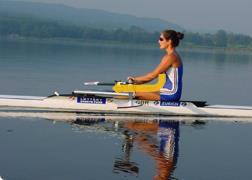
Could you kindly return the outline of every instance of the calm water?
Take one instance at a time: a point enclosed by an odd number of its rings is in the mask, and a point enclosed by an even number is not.
[[[0,177],[7,179],[152,179],[156,178],[163,179],[221,179],[251,179],[252,145],[252,123],[229,123],[221,121],[201,123],[193,123],[193,119],[186,123],[172,119],[161,119],[157,117],[148,119],[121,117],[109,117],[105,116],[97,117],[77,114],[22,114],[6,112],[0,112]],[[84,89],[83,81],[98,80],[104,81],[123,80],[129,75],[140,75],[151,70],[158,64],[163,54],[160,50],[91,45],[7,42],[0,40],[0,94],[12,94],[45,96],[57,91],[61,93],[68,93],[75,89]],[[250,81],[252,74],[252,55],[248,53],[219,52],[211,51],[206,52],[202,51],[179,50],[184,62],[184,83],[182,99],[187,100],[205,100],[212,104],[221,104],[252,105],[252,85]]]

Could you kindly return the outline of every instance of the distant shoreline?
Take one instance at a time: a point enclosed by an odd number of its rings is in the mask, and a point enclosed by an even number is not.
[[[142,49],[159,50],[158,44],[156,43],[145,43],[147,44],[139,43],[132,43],[115,41],[95,40],[74,39],[72,38],[37,38],[17,37],[19,38],[13,37],[0,37],[0,41],[22,42],[33,43],[38,43],[55,44],[68,45],[91,46],[101,46],[120,47],[129,49]],[[218,47],[199,46],[193,45],[189,45],[181,43],[180,49],[184,51],[203,51],[208,52],[212,51],[216,52],[220,52],[247,53],[252,53],[252,48],[235,47],[231,48],[227,47],[226,48]]]

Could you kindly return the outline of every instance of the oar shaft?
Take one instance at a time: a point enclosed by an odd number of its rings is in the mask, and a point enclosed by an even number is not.
[[[116,84],[114,83],[103,83],[101,82],[96,85],[109,86],[114,86]]]
[[[85,82],[84,85],[94,85],[107,86],[114,86],[115,84],[116,83],[112,83],[100,82]]]

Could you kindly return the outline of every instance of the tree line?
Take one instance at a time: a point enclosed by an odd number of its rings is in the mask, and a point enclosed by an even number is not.
[[[149,32],[136,26],[133,26],[128,29],[118,29],[108,30],[90,27],[86,27],[61,23],[54,21],[40,19],[36,18],[28,17],[18,17],[0,16],[0,37],[11,37],[18,38],[22,37],[35,38],[66,38],[90,40],[115,41],[121,42],[136,43],[142,44],[145,43],[151,44],[152,43],[156,43],[159,36],[159,32]],[[229,33],[223,30],[218,30],[217,32],[212,34],[208,33],[202,34],[203,33],[183,32],[185,36],[184,40],[182,41],[182,45],[213,47],[252,47],[252,38],[248,35]]]

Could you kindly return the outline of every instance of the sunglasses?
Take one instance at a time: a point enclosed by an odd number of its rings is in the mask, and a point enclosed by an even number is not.
[[[160,41],[164,41],[164,38],[160,37],[159,40]]]

